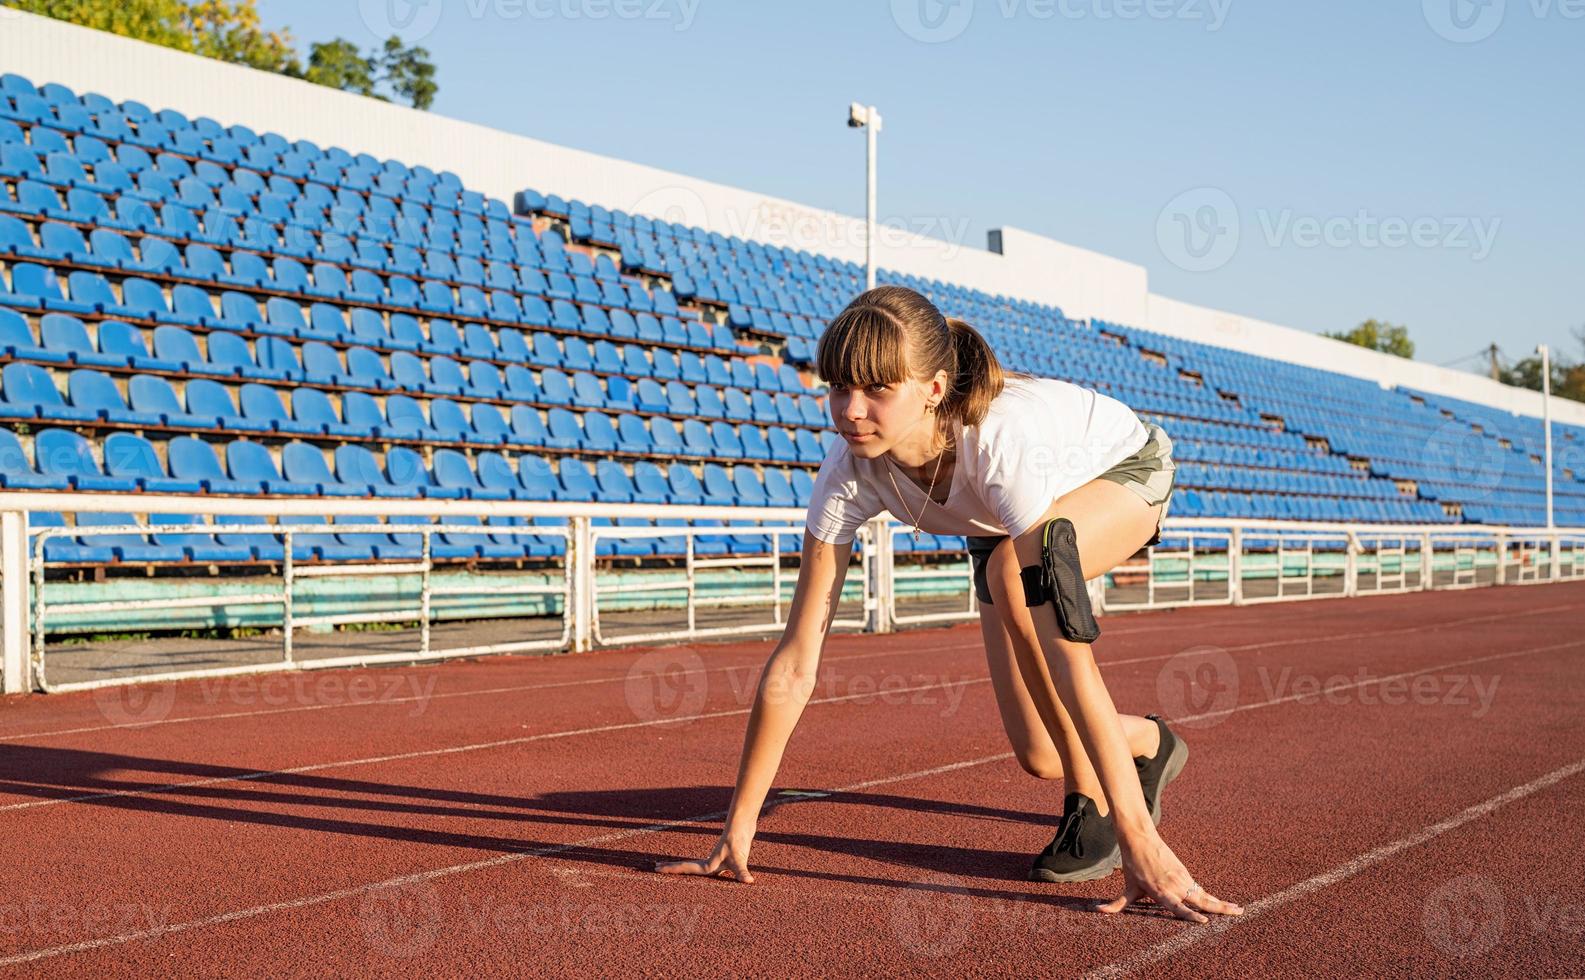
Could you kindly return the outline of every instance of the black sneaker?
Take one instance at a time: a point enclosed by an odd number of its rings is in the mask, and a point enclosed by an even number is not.
[[[1065,796],[1063,814],[1056,837],[1035,860],[1030,873],[1030,880],[1058,883],[1088,881],[1105,877],[1121,866],[1121,859],[1112,818],[1098,814],[1093,800],[1083,794],[1075,792]]]
[[[1159,731],[1160,743],[1154,757],[1135,757],[1135,763],[1141,785],[1153,822],[1159,824],[1161,817],[1161,796],[1166,786],[1180,774],[1186,762],[1188,750],[1185,742],[1174,734],[1159,716],[1153,714],[1146,717],[1156,722]]]

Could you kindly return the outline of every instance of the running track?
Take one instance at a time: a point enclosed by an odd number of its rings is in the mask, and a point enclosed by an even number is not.
[[[1585,971],[1585,901],[1577,887],[1585,801],[1585,585],[1561,584],[1109,617],[1096,652],[1120,708],[1171,714],[1192,748],[1188,769],[1165,797],[1163,833],[1207,888],[1248,908],[1244,918],[1195,927],[1146,910],[1111,918],[1088,910],[1120,889],[1121,877],[1074,887],[1025,882],[1028,857],[1049,839],[1062,787],[1027,777],[1007,755],[973,625],[879,637],[836,636],[752,852],[757,884],[654,875],[655,859],[707,854],[720,828],[763,642],[627,650],[560,658],[501,658],[431,667],[329,673],[0,701],[0,970],[20,976],[527,974],[543,973],[1164,975],[1334,973],[1578,975]]]

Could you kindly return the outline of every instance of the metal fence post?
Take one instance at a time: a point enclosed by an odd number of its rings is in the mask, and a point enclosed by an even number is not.
[[[892,575],[894,556],[893,542],[888,517],[879,517],[870,520],[868,540],[865,546],[871,560],[866,578],[866,631],[872,633],[887,633],[892,631],[890,611],[895,600]]]
[[[0,690],[7,694],[25,693],[31,688],[29,673],[30,652],[28,597],[30,579],[27,543],[27,513],[20,511],[0,512],[0,590],[0,645]]]
[[[570,598],[574,617],[573,652],[586,652],[592,649],[592,616],[590,600],[595,572],[594,549],[591,531],[591,519],[586,516],[576,516],[569,519],[573,530],[568,559],[575,563],[572,584],[573,594]]]
[[[1237,606],[1243,604],[1242,576],[1242,550],[1243,540],[1242,527],[1231,527],[1228,542],[1228,553],[1229,599],[1231,604]]]

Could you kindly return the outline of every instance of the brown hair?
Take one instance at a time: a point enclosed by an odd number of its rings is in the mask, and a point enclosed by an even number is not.
[[[966,321],[945,317],[935,305],[917,291],[905,287],[888,285],[867,290],[854,299],[829,325],[819,340],[816,358],[817,373],[829,384],[851,387],[898,383],[910,377],[925,379],[944,369],[950,379],[948,391],[937,412],[944,425],[955,419],[968,426],[980,424],[1009,376],[984,337]]]

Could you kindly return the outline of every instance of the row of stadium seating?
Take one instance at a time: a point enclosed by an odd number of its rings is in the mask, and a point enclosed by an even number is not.
[[[0,81],[0,345],[0,410],[16,433],[0,445],[0,484],[11,487],[172,489],[210,493],[351,495],[807,504],[810,474],[832,439],[818,389],[806,377],[822,325],[863,286],[858,266],[525,189],[511,207],[469,190],[453,175],[214,122],[4,76]],[[981,328],[1011,369],[1066,378],[1115,396],[1170,432],[1181,464],[1174,515],[1440,523],[1530,517],[1530,501],[1474,487],[1426,448],[1462,409],[1363,381],[1128,327],[1071,320],[1056,308],[882,270],[881,280],[911,286]],[[533,557],[522,536],[493,530],[458,546],[457,558]],[[339,540],[315,558],[394,556],[413,542],[390,534],[385,542]],[[1559,518],[1585,506],[1578,472],[1560,481]],[[899,549],[961,549],[961,539],[899,536]],[[755,550],[754,534],[712,536],[710,546]],[[678,554],[635,539],[620,554]],[[107,561],[136,563],[138,550],[113,551]]]

